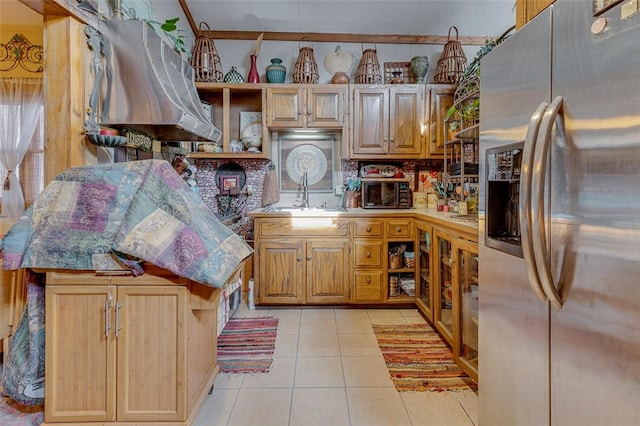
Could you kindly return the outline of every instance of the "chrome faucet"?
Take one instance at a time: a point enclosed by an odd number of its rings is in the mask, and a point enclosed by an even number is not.
[[[306,171],[303,174],[302,178],[303,192],[301,203],[299,207],[305,208],[309,208],[309,203],[308,182],[308,175]]]

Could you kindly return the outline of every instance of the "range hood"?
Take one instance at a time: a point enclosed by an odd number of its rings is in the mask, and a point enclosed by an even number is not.
[[[98,32],[99,45],[91,41],[90,32],[85,31],[95,55],[99,51],[102,57],[94,56],[94,68],[96,72],[96,85],[92,99],[91,109],[96,112],[98,125],[135,128],[159,140],[166,141],[219,141],[222,133],[212,124],[212,120],[204,111],[196,89],[193,68],[164,40],[145,21],[137,20],[112,19],[100,21]],[[104,77],[100,66],[103,61]],[[88,133],[93,129],[85,127]]]

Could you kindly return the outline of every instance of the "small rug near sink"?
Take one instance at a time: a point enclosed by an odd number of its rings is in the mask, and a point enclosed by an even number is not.
[[[436,332],[427,324],[409,324],[405,325],[373,325],[373,329],[384,357],[388,369],[397,391],[457,391],[465,389],[477,390],[477,384],[454,362],[451,350]]]
[[[277,331],[278,319],[273,317],[264,317],[260,318],[232,318],[226,325],[218,338],[217,345],[218,362],[221,372],[234,373],[247,373],[268,372],[272,362]]]

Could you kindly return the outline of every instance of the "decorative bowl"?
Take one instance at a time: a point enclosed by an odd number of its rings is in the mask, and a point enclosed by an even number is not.
[[[90,141],[91,142],[96,145],[106,147],[120,147],[126,144],[128,138],[124,136],[111,135],[107,135],[91,133],[87,133],[87,136]]]

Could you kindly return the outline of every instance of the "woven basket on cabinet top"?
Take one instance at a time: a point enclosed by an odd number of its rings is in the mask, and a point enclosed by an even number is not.
[[[367,49],[363,51],[363,55],[359,63],[355,76],[355,83],[362,84],[382,84],[382,77],[376,49]]]
[[[199,31],[194,44],[191,60],[191,64],[194,69],[195,80],[199,82],[222,82],[223,75],[220,58],[216,49],[213,39],[209,36],[210,32],[210,27],[204,22],[200,22]],[[207,29],[206,33],[203,32],[202,27],[204,24]]]
[[[317,84],[319,79],[318,67],[314,57],[313,50],[311,47],[300,47],[299,51],[299,55],[294,65],[294,72],[291,74],[292,82],[300,84]]]
[[[436,69],[434,77],[434,82],[438,84],[457,84],[462,80],[466,65],[466,57],[462,48],[462,44],[458,40],[458,31],[456,26],[449,27],[448,40],[444,47],[443,51],[437,63]],[[456,40],[451,40],[451,30],[455,28],[456,34]]]

